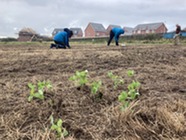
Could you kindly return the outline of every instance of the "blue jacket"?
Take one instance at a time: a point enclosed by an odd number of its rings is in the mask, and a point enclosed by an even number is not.
[[[121,28],[116,28],[118,27],[114,28],[113,27],[112,31],[114,34],[114,38],[116,42],[118,42],[119,36],[122,34],[124,34],[124,30]]]
[[[69,42],[69,40],[68,33],[64,31],[60,32],[58,32],[54,37],[54,41],[61,43],[68,47],[70,47]]]

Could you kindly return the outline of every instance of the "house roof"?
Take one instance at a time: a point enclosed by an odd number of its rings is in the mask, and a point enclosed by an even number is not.
[[[158,28],[163,24],[165,23],[162,22],[158,22],[160,23],[154,23],[144,24],[140,24],[135,27],[134,30],[148,30],[146,29],[150,30],[153,30]]]
[[[107,29],[110,27],[113,28],[121,28],[121,26],[119,25],[111,25],[113,24],[109,25]]]
[[[106,31],[103,25],[98,23],[89,23],[92,27],[94,31],[95,31],[98,32],[96,31],[102,32],[106,32]]]
[[[52,35],[54,35],[58,33],[59,32],[65,30],[62,28],[55,28],[52,33]]]
[[[20,34],[29,34],[36,35],[37,34],[36,31],[32,30],[34,29],[28,28],[24,28],[20,30],[19,33]]]
[[[134,29],[135,28],[129,27],[123,27],[124,31],[127,32],[132,32]]]
[[[80,28],[70,28],[70,30],[72,30],[74,35],[76,35],[80,33],[82,33],[82,29]]]

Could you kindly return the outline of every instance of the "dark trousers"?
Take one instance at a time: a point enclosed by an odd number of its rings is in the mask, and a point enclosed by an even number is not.
[[[110,35],[107,45],[109,46],[112,40],[115,35],[112,30],[110,31]],[[116,44],[117,47],[119,45],[117,41],[115,42]],[[119,37],[118,36],[118,38],[119,38]]]
[[[54,41],[55,43],[56,49],[59,49],[57,48],[62,49],[66,49],[65,45],[63,44],[65,43]]]

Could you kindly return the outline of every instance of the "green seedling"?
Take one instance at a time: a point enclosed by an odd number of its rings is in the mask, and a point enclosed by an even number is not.
[[[132,83],[128,85],[128,93],[130,97],[131,100],[132,98],[132,100],[136,98],[139,94],[138,90],[140,86],[140,83],[137,81],[133,81]]]
[[[124,91],[118,96],[118,101],[122,103],[121,109],[123,110],[129,106],[128,95],[128,93]]]
[[[52,86],[50,82],[48,81],[42,81],[44,82],[39,81],[37,84],[37,93],[36,90],[36,85],[32,84],[33,83],[28,83],[28,87],[30,88],[30,94],[28,98],[29,103],[32,99],[33,101],[33,98],[37,98],[43,100],[44,98],[44,92],[45,88],[50,89],[52,88]]]
[[[100,81],[96,82],[93,82],[91,85],[91,92],[92,94],[96,94],[99,90],[102,84],[102,82]]]
[[[62,119],[58,119],[55,123],[54,120],[54,119],[52,115],[50,116],[51,128],[49,128],[57,133],[57,137],[59,138],[64,137],[68,135],[68,131],[64,128],[62,127],[62,123],[63,123]]]
[[[128,76],[130,77],[134,76],[135,72],[132,70],[128,70],[127,73]]]
[[[108,77],[111,78],[114,83],[114,88],[115,90],[118,86],[119,85],[124,84],[124,80],[122,78],[115,75],[111,72],[108,72]]]
[[[86,70],[84,71],[80,71],[82,72],[76,71],[76,73],[74,75],[69,78],[69,80],[74,81],[75,81],[78,86],[82,86],[86,84],[88,81],[87,77],[88,75],[88,71]]]
[[[132,83],[128,85],[128,92],[124,91],[118,96],[118,101],[122,103],[121,109],[123,110],[129,106],[130,101],[133,101],[135,98],[136,100],[136,98],[139,94],[138,90],[140,86],[140,83],[137,81],[133,81]]]

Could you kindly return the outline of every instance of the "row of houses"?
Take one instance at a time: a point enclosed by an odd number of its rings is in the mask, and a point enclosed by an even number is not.
[[[82,37],[104,37],[109,35],[110,31],[113,27],[118,27],[123,28],[119,25],[110,25],[106,28],[101,24],[100,23],[96,23],[90,22],[87,26],[84,31],[80,28],[70,28],[73,32],[74,33],[73,37],[75,38]],[[165,33],[167,32],[167,28],[163,22],[158,22],[160,23],[152,23],[144,24],[140,24],[133,28],[129,27],[123,27],[124,31],[125,29],[125,34],[123,35],[138,35],[140,34]],[[34,40],[38,38],[46,38],[42,36],[42,37],[33,30],[34,29],[28,28],[23,28],[19,33],[18,41],[30,41]],[[53,36],[60,31],[63,31],[63,28],[55,28],[52,33],[52,37]]]
[[[136,28],[127,27],[123,27],[124,31],[125,29],[125,34],[123,35],[132,35],[141,34],[158,33],[165,33],[167,32],[167,28],[163,22],[161,22],[159,23],[140,24],[135,27]],[[87,37],[99,37],[108,36],[110,32],[111,29],[115,27],[118,27],[123,28],[119,25],[109,25],[106,29],[102,24],[98,23],[92,23],[92,22],[88,24],[84,31],[84,36]],[[83,32],[81,28],[70,28],[73,32],[74,33],[74,37],[83,37]],[[56,28],[58,29],[54,29],[53,33],[52,31],[52,36],[53,36],[58,32],[63,30],[63,28]]]

